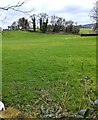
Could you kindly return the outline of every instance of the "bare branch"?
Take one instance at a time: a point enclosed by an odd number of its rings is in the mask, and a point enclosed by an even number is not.
[[[33,11],[34,11],[34,9],[27,11],[20,10],[19,8],[25,4],[25,3],[29,1],[27,0],[25,0],[22,2],[19,1],[16,5],[9,5],[5,7],[0,7],[1,10],[7,10],[5,11],[12,10],[19,12],[25,13],[29,13]]]
[[[23,13],[30,16],[29,13],[30,13],[35,10],[34,9],[34,8],[30,10],[26,11],[19,9],[19,8],[25,4],[25,3],[29,1],[30,0],[25,0],[22,2],[19,1],[17,4],[13,5],[10,5],[10,4],[6,6],[2,7],[0,7],[0,10],[4,11],[13,10],[14,11]],[[4,21],[7,17],[2,18],[4,19],[0,19],[0,22],[4,22]],[[2,16],[1,14],[0,16]]]
[[[20,3],[20,1],[15,5],[11,5],[13,6],[9,5],[5,7],[0,7],[0,9],[5,10],[7,10],[12,9],[13,11],[13,9],[21,7],[27,0],[25,0],[25,1]]]
[[[97,0],[92,10],[91,11],[90,16],[94,21],[98,22],[98,2]]]
[[[4,20],[8,17],[7,16],[5,17],[4,18],[0,20],[1,22],[6,21]]]

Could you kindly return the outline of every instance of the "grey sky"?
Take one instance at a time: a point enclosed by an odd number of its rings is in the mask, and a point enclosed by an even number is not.
[[[51,15],[55,15],[54,14],[60,17],[62,17],[66,19],[67,20],[72,20],[78,23],[79,24],[81,24],[92,23],[92,22],[89,15],[92,8],[93,8],[95,1],[96,0],[81,0],[83,1],[77,0],[30,0],[20,8],[22,9],[20,10],[29,10],[33,8],[34,8],[34,11],[30,14],[36,14],[44,12],[51,16]],[[6,20],[4,22],[0,22],[0,26],[5,27],[12,24],[12,22],[18,20],[19,18],[24,16],[24,17],[28,18],[28,16],[21,13],[10,10],[8,11],[0,11],[1,14],[0,19],[2,19],[6,16],[7,16]],[[25,1],[23,0],[0,0],[0,6],[14,5],[20,1]]]

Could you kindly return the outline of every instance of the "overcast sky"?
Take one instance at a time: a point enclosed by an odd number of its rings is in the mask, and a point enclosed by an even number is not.
[[[21,10],[25,10],[24,11],[33,9],[34,7],[34,11],[30,14],[32,15],[33,14],[43,13],[41,12],[46,13],[51,16],[52,15],[54,15],[65,18],[67,20],[73,20],[73,21],[78,23],[79,24],[85,24],[92,23],[92,19],[91,21],[89,14],[90,16],[90,12],[94,6],[95,0],[28,0],[28,2],[21,7]],[[12,24],[12,22],[18,20],[19,18],[24,16],[24,17],[28,18],[28,16],[23,14],[23,13],[16,12],[11,10],[7,10],[9,11],[0,11],[0,20],[4,19],[7,16],[6,20],[4,22],[0,22],[0,25],[1,27],[5,27]],[[2,7],[10,5],[14,5],[16,4],[20,1],[25,1],[23,0],[0,0],[0,7]]]

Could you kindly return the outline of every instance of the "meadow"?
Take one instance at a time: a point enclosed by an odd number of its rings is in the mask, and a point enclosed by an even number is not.
[[[88,34],[93,32],[91,28],[81,28],[80,31],[80,33],[84,34]]]
[[[68,97],[71,97],[68,101],[65,106],[72,111],[77,111],[81,107],[87,107],[87,98],[83,99],[84,92],[84,88],[81,84],[81,79],[84,79],[87,75],[93,81],[92,84],[93,88],[95,88],[96,82],[96,37],[82,37],[78,35],[68,35],[50,34],[32,33],[21,31],[4,31],[2,37],[3,35],[2,46],[2,79],[3,83],[2,81],[3,90],[2,88],[3,98],[3,102],[5,103],[6,107],[10,106],[15,107],[21,110],[26,112],[31,113],[33,104],[35,103],[35,101],[47,93],[49,97],[50,97],[55,101],[60,102]],[[84,106],[82,104],[83,100],[85,102]]]

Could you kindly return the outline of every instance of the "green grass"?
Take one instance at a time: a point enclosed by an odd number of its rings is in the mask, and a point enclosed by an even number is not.
[[[2,32],[0,30],[0,99],[2,99],[2,91],[1,93],[2,89]]]
[[[92,29],[88,28],[81,28],[80,31],[80,33],[85,34],[87,34],[92,33]]]
[[[3,32],[3,57],[2,55],[3,63],[3,100],[6,106],[13,106],[18,108],[24,111],[28,111],[28,112],[32,111],[32,106],[34,102],[46,92],[55,100],[59,102],[63,100],[62,95],[63,94],[65,90],[71,98],[66,105],[66,107],[73,111],[74,111],[78,110],[77,105],[81,104],[80,98],[81,99],[84,92],[84,91],[83,87],[80,87],[81,81],[80,83],[81,78],[82,78],[88,75],[93,81],[95,86],[96,82],[96,38],[94,37],[81,37],[77,35],[67,35],[49,34],[31,33],[19,31],[5,31],[7,32]]]

